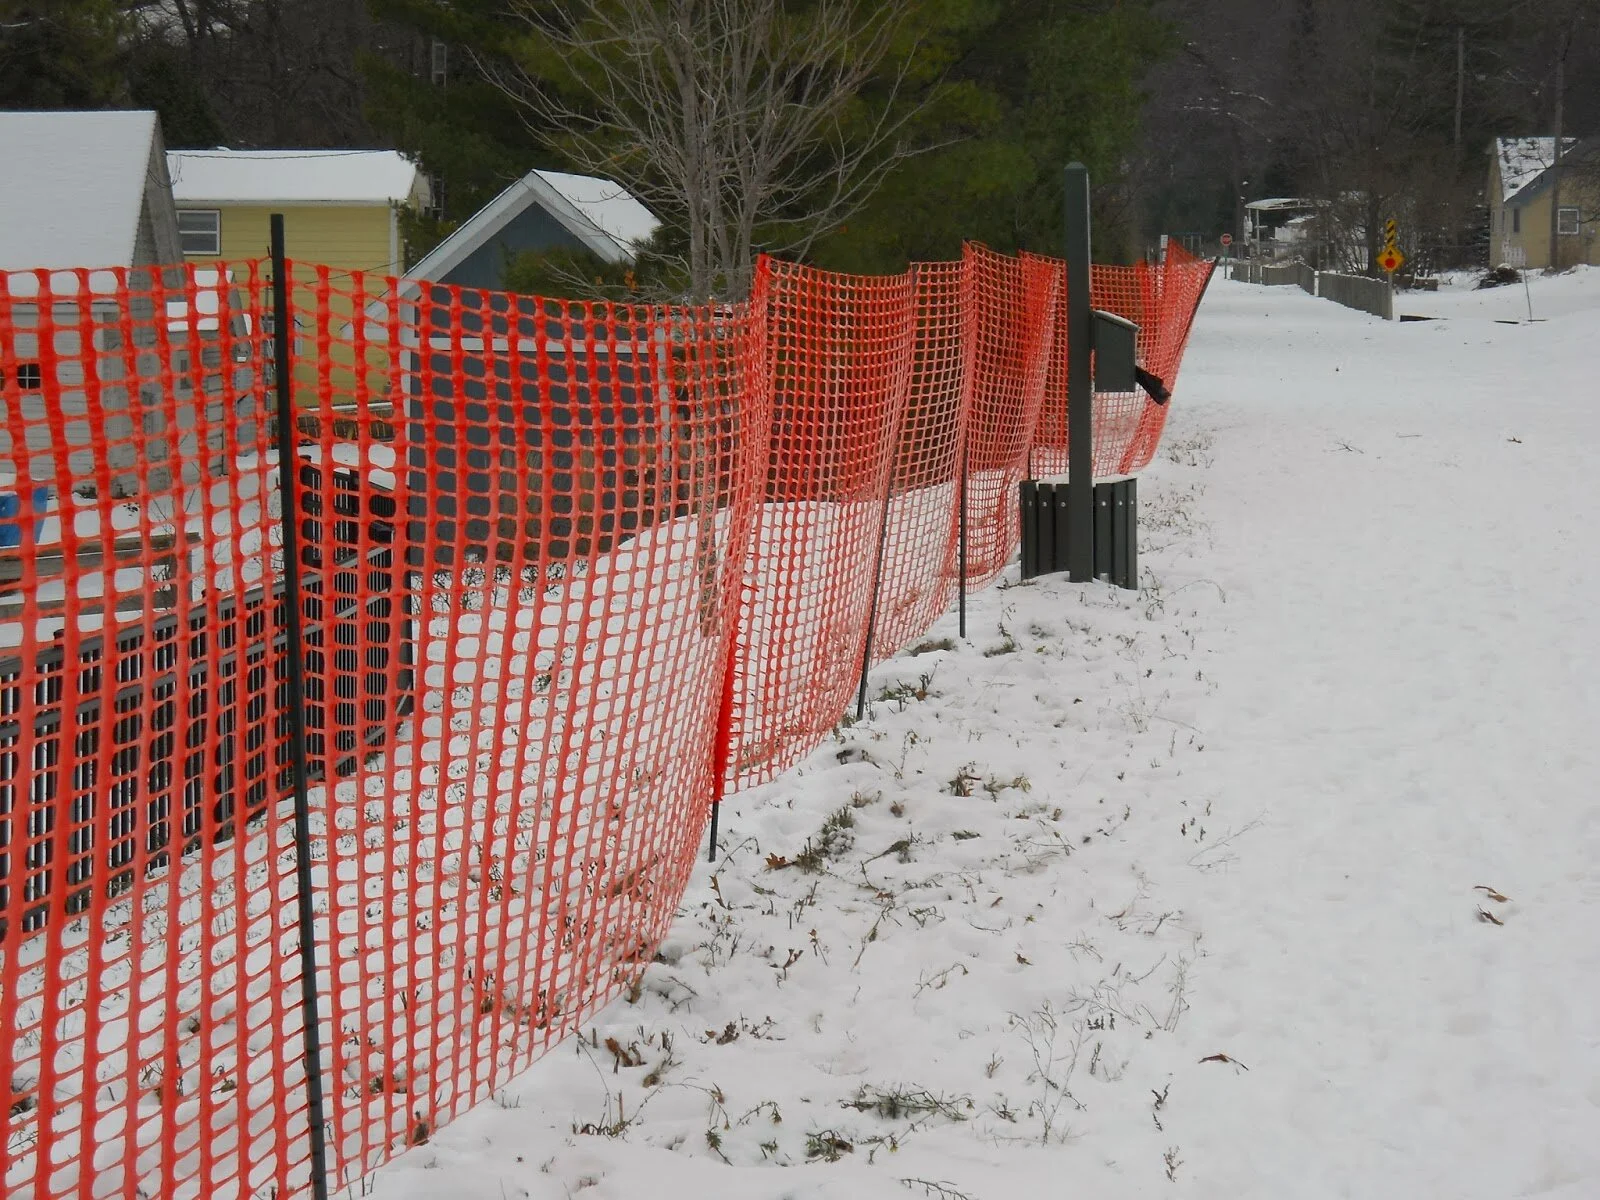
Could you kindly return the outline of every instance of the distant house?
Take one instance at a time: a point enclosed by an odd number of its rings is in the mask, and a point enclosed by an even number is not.
[[[1245,238],[1248,251],[1253,257],[1280,258],[1295,253],[1306,240],[1308,220],[1314,220],[1322,208],[1315,200],[1291,197],[1258,199],[1245,205],[1246,226]]]
[[[1491,256],[1497,264],[1540,269],[1550,265],[1550,227],[1552,202],[1557,208],[1559,266],[1600,263],[1600,138],[1582,139],[1564,138],[1559,199],[1552,184],[1555,141],[1553,137],[1498,138],[1493,146],[1487,191],[1490,213]]]
[[[178,224],[168,180],[160,125],[155,113],[146,111],[50,112],[0,112],[0,254],[0,271],[34,268],[133,267],[180,262]]]
[[[5,279],[7,328],[0,335],[0,401],[23,426],[19,445],[12,430],[0,430],[0,485],[25,471],[44,493],[35,503],[54,505],[70,492],[93,493],[97,454],[77,432],[93,415],[113,495],[133,495],[174,485],[173,463],[184,464],[186,485],[198,483],[208,468],[197,453],[197,397],[192,368],[191,323],[178,272],[157,269],[182,263],[178,219],[171,193],[161,129],[156,113],[143,111],[0,112],[0,275]],[[202,390],[218,393],[207,401],[208,419],[220,424],[223,371],[217,362],[205,361]],[[200,315],[192,325],[202,340],[217,329],[217,317]],[[69,444],[52,443],[50,420],[65,420]],[[30,268],[50,271],[43,284]],[[133,416],[133,389],[137,389],[139,417]],[[129,355],[138,381],[129,381]],[[196,307],[204,312],[205,292]]]
[[[629,262],[660,225],[655,216],[622,186],[607,179],[535,169],[509,186],[406,273],[406,278],[486,290],[504,290],[506,265],[520,254],[562,248],[589,251],[607,263]]]
[[[269,217],[276,211],[285,215],[286,250],[290,259],[345,270],[397,275],[403,270],[400,209],[427,206],[431,192],[425,175],[399,152],[384,150],[177,150],[166,155],[184,258],[193,263],[265,258],[269,247]]]

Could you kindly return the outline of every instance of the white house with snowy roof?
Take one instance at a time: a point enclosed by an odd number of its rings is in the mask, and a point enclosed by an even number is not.
[[[148,111],[45,112],[0,112],[0,224],[0,270],[132,267],[179,262],[177,222],[168,181],[161,130],[156,114]]]
[[[1563,138],[1559,191],[1557,196],[1555,137],[1549,136],[1498,138],[1493,146],[1487,192],[1490,215],[1491,255],[1495,265],[1506,264],[1521,268],[1544,268],[1550,264],[1552,204],[1555,208],[1559,265],[1600,264],[1600,139]]]

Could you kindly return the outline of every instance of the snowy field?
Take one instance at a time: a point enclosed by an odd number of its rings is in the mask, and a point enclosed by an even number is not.
[[[1533,324],[1522,288],[1401,296],[1396,309],[1441,320],[1387,324],[1301,293],[1216,281],[1199,315],[1164,447],[1142,483],[1143,590],[1047,583],[993,588],[971,600],[970,640],[959,644],[953,615],[874,675],[872,713],[776,782],[734,797],[723,819],[720,862],[699,869],[672,933],[641,986],[482,1107],[348,1192],[388,1200],[707,1200],[1193,1196],[1268,1199],[1600,1197],[1600,813],[1592,782],[1600,775],[1600,568],[1589,517],[1600,450],[1600,271],[1532,282]]]

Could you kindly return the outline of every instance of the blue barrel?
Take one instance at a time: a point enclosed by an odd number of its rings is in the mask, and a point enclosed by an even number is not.
[[[20,512],[20,500],[18,492],[12,489],[0,489],[0,548],[13,548],[21,546],[21,524],[17,519]],[[49,485],[32,488],[32,509],[35,514],[42,514],[48,511],[50,492]],[[42,518],[34,520],[34,536],[36,540],[41,536],[44,522]]]

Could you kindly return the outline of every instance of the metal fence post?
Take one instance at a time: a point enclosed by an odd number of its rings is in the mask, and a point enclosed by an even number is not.
[[[967,433],[963,430],[960,466],[958,532],[958,584],[959,636],[964,641],[967,636],[968,524],[967,504],[968,500],[968,462]]]
[[[1071,163],[1065,170],[1065,249],[1068,301],[1068,417],[1069,445],[1068,518],[1068,573],[1071,582],[1092,582],[1094,562],[1093,439],[1093,388],[1090,357],[1092,329],[1090,206],[1089,173],[1082,163]]]
[[[285,629],[294,809],[304,1048],[313,1197],[328,1200],[328,1171],[317,970],[305,710],[304,632],[302,619],[298,540],[298,516],[294,480],[297,462],[291,373],[292,338],[283,215],[271,214],[270,227],[273,280],[273,332],[277,428],[276,432],[283,539]]]

